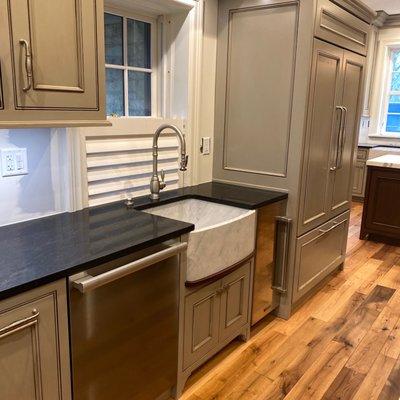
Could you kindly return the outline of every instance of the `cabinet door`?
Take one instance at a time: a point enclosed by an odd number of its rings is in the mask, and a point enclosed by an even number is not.
[[[337,107],[341,103],[342,85],[342,70],[343,50],[319,40],[315,40],[308,112],[305,160],[301,201],[301,218],[299,226],[300,234],[326,221],[329,217],[331,200],[330,195],[330,190],[333,174],[331,170],[333,163],[334,154],[332,144],[337,136],[340,120],[340,111]]]
[[[186,368],[203,357],[218,344],[218,340],[220,297],[219,292],[221,281],[218,281],[213,284],[207,286],[186,297],[185,304],[184,353],[184,368]]]
[[[294,303],[312,289],[344,261],[346,252],[349,217],[349,211],[330,221],[304,235],[297,240],[293,296]]]
[[[222,281],[221,307],[220,316],[220,333],[219,335],[220,341],[227,339],[238,333],[237,330],[248,322],[249,308],[249,287],[251,266],[251,262],[250,261],[226,277]]]
[[[1,60],[0,62],[0,110],[3,110],[4,108],[3,92],[2,79],[1,64]]]
[[[9,0],[8,4],[14,80],[15,107],[18,109],[95,110],[99,108],[98,90],[97,35],[97,0],[55,0],[49,1],[15,0]]]
[[[355,144],[358,137],[360,119],[362,104],[362,93],[365,57],[346,51],[344,51],[343,68],[343,95],[341,104],[344,108],[343,113],[343,125],[340,133],[337,137],[337,141],[333,145],[336,152],[336,167],[332,188],[331,217],[339,214],[350,208],[351,195],[352,191],[352,176]]]
[[[0,303],[0,399],[33,400],[67,400],[71,398],[70,387],[67,314],[65,280],[30,291],[15,298],[8,299]]]
[[[365,162],[356,162],[354,168],[353,182],[352,193],[353,196],[363,197],[364,193],[365,170],[366,168]]]

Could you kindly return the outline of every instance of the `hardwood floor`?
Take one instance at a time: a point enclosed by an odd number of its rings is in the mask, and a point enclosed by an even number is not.
[[[196,372],[189,380],[183,396],[183,400],[239,399],[244,400],[313,399],[400,400],[400,248],[358,240],[363,205],[354,202],[352,209],[346,264],[344,270],[336,273],[326,286],[306,303],[287,321],[274,317],[260,323],[252,329],[252,338],[246,343],[235,341]]]

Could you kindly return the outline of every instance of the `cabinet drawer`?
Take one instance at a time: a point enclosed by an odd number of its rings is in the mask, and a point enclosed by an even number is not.
[[[346,212],[315,229],[301,237],[297,239],[293,299],[293,301],[297,301],[344,261],[345,257],[349,219],[350,212]]]
[[[367,51],[368,39],[370,27],[367,23],[361,20],[335,4],[329,0],[319,0],[318,3],[315,26],[315,36],[327,41],[348,49],[363,55],[366,55]]]

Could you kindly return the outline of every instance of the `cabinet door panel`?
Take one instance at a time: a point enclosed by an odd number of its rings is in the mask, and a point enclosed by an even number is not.
[[[0,110],[3,110],[4,108],[3,91],[2,77],[1,64],[1,60],[0,62]]]
[[[345,107],[347,111],[345,117],[345,125],[340,138],[342,143],[337,142],[335,146],[338,152],[338,168],[335,172],[332,190],[331,218],[350,208],[352,177],[354,153],[355,144],[358,134],[362,102],[362,87],[365,58],[350,52],[344,51],[343,76],[344,76],[343,85],[343,97],[341,105]]]
[[[248,322],[249,294],[249,284],[251,263],[249,262],[244,265],[222,280],[223,290],[221,297],[220,326],[220,341],[227,339],[237,332],[237,330]]]
[[[335,46],[316,40],[315,41],[312,75],[308,113],[308,120],[304,174],[303,178],[301,222],[299,228],[301,233],[318,225],[328,219],[330,208],[329,190],[333,178],[330,170],[334,156],[332,149],[332,143],[337,134],[339,126],[339,114],[336,106],[340,104],[342,81],[341,76],[343,51]]]
[[[67,317],[66,303],[65,282],[63,281],[27,293],[18,297],[16,302],[14,298],[0,302],[0,399],[37,400],[70,400],[70,390]]]
[[[352,192],[353,196],[364,196],[364,188],[365,174],[366,166],[365,162],[356,162],[354,167],[353,184]]]
[[[94,110],[98,108],[97,81],[97,47],[96,0],[55,0],[49,1],[17,0],[8,0],[10,33],[12,43],[15,93],[16,108],[43,109],[83,109]],[[31,52],[32,70],[31,85],[28,77],[27,56]],[[20,39],[26,40],[25,45]]]
[[[214,284],[205,287],[188,296],[185,301],[185,317],[184,340],[184,368],[188,367],[205,355],[217,345],[218,341],[218,324],[219,316],[220,298],[217,292],[220,286],[221,282],[219,281]]]
[[[349,211],[311,231],[297,239],[295,268],[293,302],[298,300],[318,284],[324,278],[344,261],[345,257],[347,239],[349,216]]]

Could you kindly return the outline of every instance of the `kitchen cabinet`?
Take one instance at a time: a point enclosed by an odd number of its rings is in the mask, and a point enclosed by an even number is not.
[[[400,236],[400,213],[397,200],[400,193],[400,167],[392,168],[373,166],[367,166],[367,179],[363,212],[360,236],[361,240],[368,238],[382,242],[398,245]]]
[[[1,69],[1,61],[0,63],[0,110],[3,110],[4,109],[3,92],[2,78]]]
[[[369,149],[365,148],[357,148],[356,158],[354,164],[354,172],[352,194],[353,198],[358,199],[363,199],[365,194],[366,176],[366,169],[367,171],[366,162],[368,158]]]
[[[367,52],[370,30],[370,25],[361,19],[341,7],[331,0],[318,0],[315,28],[315,36],[327,41],[365,56]]]
[[[362,97],[362,91],[363,73],[365,58],[332,45],[315,39],[312,76],[306,138],[305,166],[303,178],[304,184],[302,188],[299,234],[303,234],[348,209],[351,201],[353,154],[359,123],[360,108]]]
[[[325,275],[316,271],[328,271],[330,267],[305,264],[313,283],[299,285],[296,280],[299,276],[298,243],[306,234],[323,229],[349,210],[353,186],[354,151],[363,104],[366,57],[369,51],[371,24],[377,14],[358,0],[275,1],[271,0],[224,0],[219,2],[215,113],[214,180],[287,191],[289,195],[285,217],[291,221],[291,233],[286,246],[283,279],[284,287],[279,296],[279,304],[276,310],[279,316],[288,318],[302,297],[309,293]],[[338,239],[341,245],[346,236],[346,224],[342,224]]]
[[[324,278],[335,269],[344,262],[346,253],[347,236],[349,221],[349,211],[326,223],[297,239],[294,281],[293,300],[296,301],[302,297],[319,283]]]
[[[0,32],[3,39],[0,45],[0,58],[3,62],[2,68],[4,87],[4,111],[0,117],[0,127],[37,126],[78,126],[107,124],[105,114],[104,85],[104,65],[103,4],[102,0],[79,1],[75,0],[56,0],[49,2],[29,2],[21,0],[10,1],[0,0],[0,27]]]
[[[228,275],[193,292],[188,294],[185,299],[185,306],[183,367],[189,375],[202,361],[219,351],[222,346],[227,344],[227,342],[245,331],[249,325],[249,306],[250,284],[252,261],[248,261]]]
[[[61,280],[4,300],[0,304],[0,399],[7,399],[30,400],[34,399],[51,400],[71,400],[70,383],[68,325],[65,281]]]

